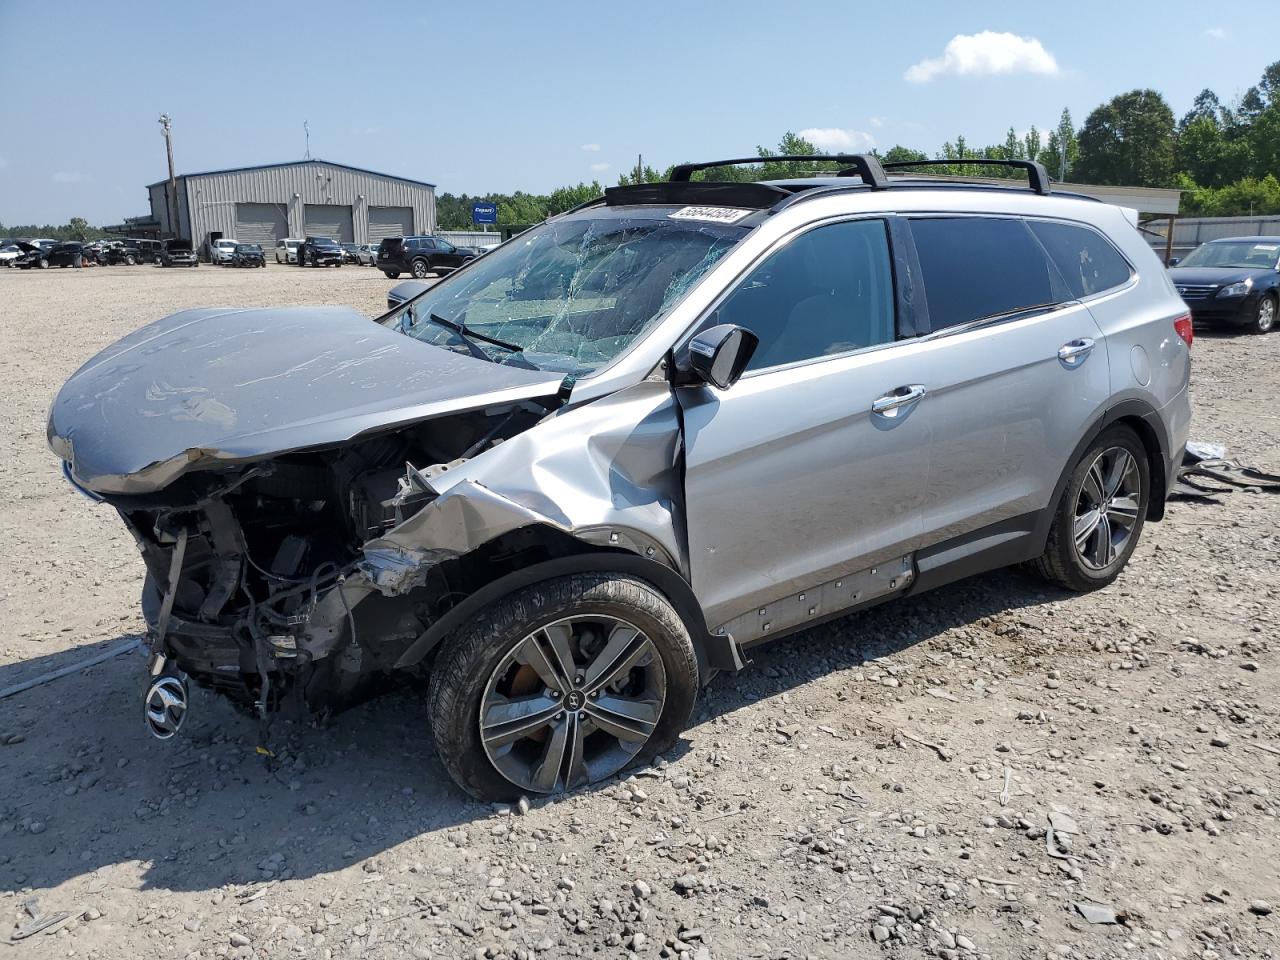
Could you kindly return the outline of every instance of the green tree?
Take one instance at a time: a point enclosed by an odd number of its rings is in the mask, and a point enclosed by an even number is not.
[[[881,158],[885,163],[926,160],[930,158],[922,151],[917,150],[900,145],[895,145],[887,150]]]
[[[599,182],[594,181],[590,184],[579,184],[575,186],[557,188],[549,195],[547,206],[547,215],[552,216],[569,210],[582,204],[603,196],[603,189]]]
[[[546,219],[548,212],[549,197],[524,193],[519,191],[510,196],[501,197],[498,201],[498,222],[502,225],[528,225],[538,223]]]
[[[1086,182],[1105,184],[1149,186],[1168,186],[1174,181],[1174,119],[1172,111],[1162,96],[1154,90],[1144,89],[1122,94],[1095,109],[1086,120],[1079,134],[1078,178]]]

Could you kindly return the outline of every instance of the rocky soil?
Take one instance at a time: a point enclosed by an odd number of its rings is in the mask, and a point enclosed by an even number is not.
[[[1280,950],[1280,612],[1280,495],[1235,493],[1216,504],[1174,502],[1164,523],[1149,525],[1128,571],[1107,591],[1066,596],[1016,572],[999,572],[827,626],[758,654],[745,672],[713,682],[683,743],[654,766],[557,801],[498,808],[470,801],[451,785],[432,753],[420,696],[408,689],[336,716],[323,729],[300,725],[276,731],[284,751],[273,763],[255,755],[251,724],[202,691],[181,737],[163,744],[145,735],[140,710],[146,663],[140,655],[124,655],[0,701],[0,938],[41,917],[50,927],[5,949],[13,958],[89,957],[659,957],[687,959],[824,957],[1274,957]],[[142,564],[117,518],[71,491],[44,445],[44,417],[55,389],[85,358],[138,325],[188,305],[346,303],[375,314],[390,283],[370,268],[310,271],[272,266],[265,270],[118,268],[0,275],[0,690],[138,636]],[[1280,339],[1202,334],[1194,344],[1195,437],[1225,443],[1239,461],[1280,472]]]

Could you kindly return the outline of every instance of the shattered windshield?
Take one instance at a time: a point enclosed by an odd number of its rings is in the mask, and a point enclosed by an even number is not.
[[[747,227],[669,218],[666,211],[647,209],[641,214],[624,210],[593,210],[590,214],[547,223],[526,232],[381,320],[413,338],[501,363],[584,376],[612,360],[640,336],[679,299],[748,231]]]

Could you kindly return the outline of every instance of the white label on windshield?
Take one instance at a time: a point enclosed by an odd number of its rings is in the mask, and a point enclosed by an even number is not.
[[[708,221],[723,223],[734,223],[749,215],[753,211],[746,209],[731,208],[710,206],[687,206],[669,215],[671,219]]]
[[[1256,244],[1254,248],[1260,251],[1273,251],[1280,250],[1280,245],[1274,244]]]

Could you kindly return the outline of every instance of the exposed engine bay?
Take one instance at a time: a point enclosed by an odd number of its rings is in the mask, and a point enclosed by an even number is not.
[[[366,597],[370,588],[347,586],[362,559],[361,547],[403,523],[437,497],[430,480],[538,423],[550,410],[535,401],[458,414],[326,450],[293,453],[241,467],[190,472],[159,492],[142,496],[107,495],[136,539],[148,570],[143,605],[154,648],[200,685],[218,689],[260,716],[294,702],[311,710],[342,706],[388,673],[407,646],[448,609],[459,592],[450,583],[450,565],[438,564],[413,595]]]

